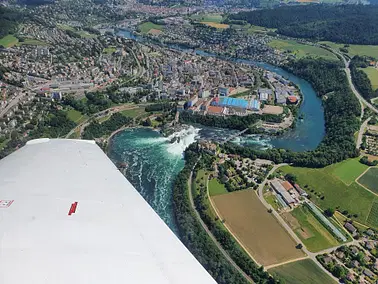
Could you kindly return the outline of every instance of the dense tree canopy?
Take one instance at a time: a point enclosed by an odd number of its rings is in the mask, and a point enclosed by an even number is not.
[[[372,86],[370,80],[367,75],[364,71],[359,69],[360,68],[364,68],[368,67],[367,60],[369,59],[362,57],[358,56],[354,56],[356,57],[353,57],[350,63],[350,68],[353,82],[359,93],[367,100],[369,100],[377,96],[378,96],[378,90],[376,93],[372,88]]]
[[[8,34],[10,34],[16,32],[18,23],[22,20],[22,14],[18,11],[7,8],[0,6],[0,38]]]
[[[303,38],[309,38],[317,40],[327,40],[336,42],[358,44],[378,44],[378,6],[354,5],[320,5],[314,4],[312,5],[288,6],[283,6],[275,9],[271,9],[243,12],[230,16],[230,20],[243,20],[255,25],[263,26],[271,28],[277,28],[277,32],[287,36]]]

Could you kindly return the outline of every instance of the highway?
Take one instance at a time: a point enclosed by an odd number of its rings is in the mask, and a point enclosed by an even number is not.
[[[363,112],[363,107],[364,105],[368,107],[370,109],[377,114],[378,114],[378,109],[376,108],[361,96],[355,87],[352,81],[351,73],[349,68],[350,60],[347,60],[343,54],[336,50],[322,45],[316,45],[318,46],[329,51],[330,51],[340,58],[341,58],[345,66],[345,71],[347,75],[348,81],[349,84],[351,89],[354,94],[358,99],[360,102],[362,110],[361,113],[361,119],[362,119],[364,111]]]
[[[2,110],[0,112],[0,117],[2,117],[13,107],[19,103],[19,101],[26,95],[23,93],[21,94],[10,101],[6,107]]]

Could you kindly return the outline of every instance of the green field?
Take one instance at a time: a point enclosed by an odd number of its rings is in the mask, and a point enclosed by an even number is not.
[[[220,183],[218,179],[216,178],[214,178],[209,181],[209,186],[208,191],[209,189],[209,195],[212,196],[223,194],[228,192],[225,187],[224,184]]]
[[[223,16],[220,14],[215,13],[213,14],[205,14],[191,15],[190,19],[201,22],[210,22],[219,23],[223,20]]]
[[[146,34],[152,29],[161,30],[163,30],[163,25],[158,25],[151,22],[145,22],[141,24],[138,27],[140,32]]]
[[[293,40],[272,40],[268,45],[276,49],[289,52],[296,56],[298,59],[311,56],[312,57],[318,57],[327,59],[332,60],[337,60],[337,58],[334,54],[329,51],[319,47],[299,43]]]
[[[114,53],[117,49],[115,48],[117,47],[111,46],[103,49],[103,53],[110,54]]]
[[[286,281],[286,283],[294,284],[298,284],[309,283],[314,284],[337,283],[321,270],[311,259],[306,259],[283,265],[270,269],[269,270],[270,273],[275,274]]]
[[[358,182],[368,188],[372,191],[378,194],[378,168],[370,168],[363,176],[358,179]]]
[[[342,212],[347,209],[348,214],[357,214],[356,220],[364,224],[367,224],[367,220],[370,209],[374,200],[378,201],[378,197],[366,190],[355,182],[348,186],[333,174],[333,169],[338,167],[340,163],[320,169],[305,168],[286,166],[279,169],[284,173],[292,173],[297,176],[297,181],[311,196],[312,201],[324,210],[328,208],[332,208],[337,209]]]
[[[122,115],[134,118],[144,114],[146,113],[144,108],[136,108],[134,109],[130,109],[122,111],[121,112]]]
[[[365,68],[361,68],[361,70],[365,72],[369,78],[370,81],[372,86],[373,90],[377,90],[378,88],[378,69],[373,67],[369,67]]]
[[[14,36],[12,35],[8,35],[0,39],[0,45],[5,46],[3,47],[7,48],[11,47],[18,43],[18,39]]]
[[[316,218],[310,211],[306,206],[296,207],[292,212],[285,214],[291,214],[295,219],[287,218],[291,221],[289,223],[294,231],[303,242],[306,247],[312,252],[317,252],[326,249],[330,247],[337,246],[339,243],[332,235]]]
[[[82,114],[82,113],[76,110],[72,109],[67,111],[67,115],[68,119],[69,119],[74,122],[78,124],[79,124],[87,118],[87,116]]]
[[[348,185],[352,184],[352,183],[369,167],[359,162],[359,158],[355,158],[353,159],[349,159],[339,163],[332,165],[328,167],[332,174]]]
[[[352,57],[356,55],[373,57],[377,59],[378,59],[378,44],[377,46],[369,45],[349,45],[351,46],[347,47],[348,51],[348,55]],[[326,44],[334,49],[338,49],[344,47],[344,44],[338,44],[331,42],[330,42],[324,41],[326,42],[321,42],[319,43]]]
[[[374,202],[371,209],[370,213],[368,217],[368,224],[373,227],[378,228],[378,202]]]

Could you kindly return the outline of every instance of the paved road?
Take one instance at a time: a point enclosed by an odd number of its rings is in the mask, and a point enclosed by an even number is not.
[[[11,108],[19,103],[19,101],[26,95],[23,93],[21,94],[13,99],[13,100],[9,102],[9,103],[4,109],[0,111],[0,117],[3,117]]]
[[[362,142],[362,138],[366,128],[367,128],[368,122],[370,121],[371,117],[370,117],[364,121],[361,125],[360,130],[359,130],[356,144],[356,148],[359,149],[360,149]]]
[[[288,164],[283,163],[283,164],[274,165],[263,182],[260,185],[258,189],[258,197],[263,204],[267,209],[271,209],[273,214],[279,222],[286,230],[289,234],[298,244],[302,244],[302,249],[315,263],[321,269],[328,275],[333,279],[338,282],[338,279],[336,278],[317,261],[316,256],[319,253],[313,253],[308,250],[303,243],[299,238],[293,231],[291,228],[283,219],[274,209],[271,205],[267,203],[263,196],[263,191],[264,187],[268,181],[267,177],[275,172],[279,167],[287,165]]]
[[[344,69],[347,75],[348,81],[351,89],[360,102],[362,108],[361,117],[362,118],[364,112],[363,111],[363,105],[367,106],[370,109],[377,114],[378,114],[378,109],[376,108],[362,97],[357,90],[354,85],[352,81],[351,73],[349,68],[350,60],[347,60],[344,55],[339,52],[336,50],[329,48],[325,48],[324,46],[320,45],[320,47],[324,48],[332,52],[343,60],[345,67],[345,69]]]
[[[254,283],[254,281],[238,266],[223,248],[219,243],[211,232],[201,218],[200,215],[196,209],[193,199],[191,187],[192,183],[192,179],[193,171],[196,165],[197,164],[195,164],[190,174],[190,176],[188,182],[188,189],[190,202],[193,209],[194,210],[201,225],[208,235],[212,240],[219,250],[223,255],[237,271],[241,273],[246,280],[251,283]]]

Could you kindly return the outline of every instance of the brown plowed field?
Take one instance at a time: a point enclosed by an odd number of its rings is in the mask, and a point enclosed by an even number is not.
[[[257,197],[254,191],[250,190],[244,190],[227,194],[219,195],[212,197],[217,209],[226,225],[255,259],[256,261],[265,266],[279,263],[298,258],[303,257],[304,253],[300,250],[295,248],[296,243],[288,234],[271,213],[268,213],[267,210]]]

